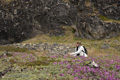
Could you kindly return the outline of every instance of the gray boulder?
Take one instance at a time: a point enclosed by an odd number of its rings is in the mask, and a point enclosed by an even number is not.
[[[108,49],[110,46],[109,45],[104,43],[100,48],[101,49]]]
[[[99,67],[97,63],[94,61],[91,62],[86,65],[92,68],[98,68]]]

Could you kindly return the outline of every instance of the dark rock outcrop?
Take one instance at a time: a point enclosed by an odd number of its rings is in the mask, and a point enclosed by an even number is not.
[[[102,1],[96,0],[90,0],[92,1],[86,0],[71,0],[67,1],[63,0],[19,0],[15,0],[7,4],[2,4],[2,2],[0,2],[0,44],[4,44],[16,42],[19,42],[28,38],[30,38],[38,34],[44,34],[49,33],[51,37],[52,36],[61,36],[65,35],[64,30],[61,26],[70,26],[74,25],[77,27],[73,27],[76,29],[75,35],[78,37],[80,37],[92,39],[97,39],[110,38],[116,36],[120,33],[120,24],[118,23],[110,22],[112,23],[106,23],[99,18],[98,14],[101,14],[108,17],[109,18],[113,19],[120,20],[120,10],[119,12],[120,8],[119,0],[107,0],[109,1],[103,0]],[[100,13],[97,13],[95,13],[94,9],[94,5],[95,6],[98,12]]]
[[[73,10],[75,10],[76,9],[72,6],[68,5],[64,2],[62,0],[58,1],[60,0],[53,1],[55,0],[26,0],[16,0],[6,5],[2,5],[2,3],[0,3],[0,43],[5,43],[18,42],[25,39],[33,36],[37,34],[51,33],[50,34],[50,36],[60,36],[64,35],[64,31],[61,26],[64,25],[71,25],[74,21],[75,17],[77,13],[78,12],[73,12]],[[72,7],[73,9],[71,9]],[[72,13],[71,11],[72,10]]]
[[[111,21],[109,22],[104,22],[99,16],[100,14],[95,11],[94,6],[95,5],[100,5],[100,4],[104,2],[105,3],[106,3],[108,2],[103,1],[103,2],[101,0],[100,2],[97,0],[92,0],[91,2],[89,1],[84,2],[83,0],[79,0],[78,4],[76,5],[79,11],[80,11],[79,16],[76,23],[76,31],[75,35],[78,37],[86,38],[91,39],[97,39],[110,38],[116,36],[118,36],[120,32],[120,23],[116,23]],[[113,4],[112,0],[108,3],[110,3],[112,4],[109,4],[109,6]],[[116,16],[112,15],[110,16],[118,18],[117,16],[120,16],[118,15]],[[106,15],[111,13],[107,12],[106,11]],[[113,3],[115,4],[117,4],[117,0],[116,2]],[[118,14],[120,13],[118,12],[115,13]],[[99,8],[102,8],[102,7],[99,6]],[[96,3],[96,4],[94,3],[95,1]],[[98,8],[97,10],[99,11],[99,10]],[[80,4],[81,3],[83,4]],[[100,9],[101,10],[103,9]]]
[[[120,24],[111,22],[110,23],[106,23],[102,21],[99,17],[95,16],[83,16],[85,17],[80,17],[80,19],[78,21],[77,25],[76,25],[78,33],[77,31],[78,35],[78,37],[86,38],[91,39],[97,39],[110,38],[116,36],[118,36],[120,32]]]
[[[120,0],[92,0],[93,2],[93,3],[97,9],[100,13],[101,14],[111,19],[120,20],[120,13],[119,15],[120,11]]]

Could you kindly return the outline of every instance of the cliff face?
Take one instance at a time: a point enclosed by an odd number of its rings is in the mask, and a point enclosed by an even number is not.
[[[120,13],[119,15],[120,11],[120,0],[92,0],[93,3],[95,7],[96,7],[100,14],[101,14],[109,18],[117,20],[120,20]]]
[[[105,16],[109,17],[109,19],[119,19],[120,15],[119,17],[120,13],[119,15],[120,11],[120,5],[118,5],[118,0],[117,1],[115,0],[102,0],[98,1],[100,0],[85,1],[81,0],[81,1],[79,0],[77,5],[76,6],[78,7],[79,11],[82,11],[78,14],[80,15],[77,21],[76,28],[77,32],[76,33],[78,37],[80,37],[92,39],[97,39],[110,38],[116,36],[120,33],[120,25],[119,21],[118,23],[115,23],[111,20],[108,21],[110,22],[106,22],[104,21],[100,18],[102,14],[104,17],[104,12],[106,14]],[[105,8],[107,5],[109,8],[104,11],[103,8]],[[112,13],[112,11],[111,13],[109,9],[112,9],[113,10],[115,14]],[[112,5],[116,5],[116,9],[113,7],[109,7],[110,6],[114,6]],[[103,6],[104,4],[105,6]],[[81,3],[83,4],[80,4]],[[106,12],[107,11],[109,12]]]
[[[15,0],[7,4],[2,4],[4,3],[0,2],[0,44],[3,43],[7,43],[18,42],[28,38],[31,37],[35,36],[37,34],[44,34],[49,33],[51,37],[52,36],[63,36],[64,34],[64,29],[60,26],[72,26],[74,25],[75,30],[76,28],[75,36],[80,37],[92,39],[99,39],[108,38],[116,36],[120,33],[120,23],[108,22],[107,23],[101,20],[99,17],[100,14],[109,18],[112,19],[120,20],[120,14],[119,16],[120,11],[120,7],[119,0],[108,0],[109,2],[109,4],[106,0],[106,2],[99,2],[99,0],[90,0],[92,1],[86,0]]]

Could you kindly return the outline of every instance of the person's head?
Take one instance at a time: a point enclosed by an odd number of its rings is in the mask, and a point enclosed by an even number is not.
[[[81,42],[76,42],[76,47],[77,47],[81,45]]]

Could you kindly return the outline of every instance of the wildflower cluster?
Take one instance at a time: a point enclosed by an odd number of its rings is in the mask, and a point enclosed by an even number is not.
[[[68,75],[69,73],[69,75],[74,77],[74,80],[79,80],[83,79],[87,80],[92,79],[98,80],[96,79],[103,80],[120,80],[120,62],[119,64],[120,60],[120,55],[119,57],[117,56],[113,56],[108,55],[104,56],[100,56],[95,58],[91,57],[87,58],[83,57],[71,57],[72,59],[68,61],[67,58],[70,58],[66,56],[65,57],[64,61],[56,62],[52,63],[55,64],[53,65],[60,66],[60,70],[65,69],[67,70],[65,71],[63,72],[65,73],[59,73],[59,76],[64,76],[64,77]],[[98,63],[99,67],[98,68],[94,68],[86,65],[91,61],[93,60]],[[105,57],[109,57],[108,59]]]
[[[13,56],[14,62],[32,62],[36,60],[38,59],[34,56],[35,55],[25,53],[14,53]]]

